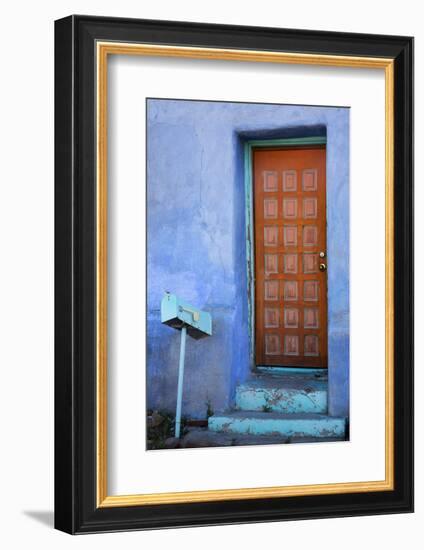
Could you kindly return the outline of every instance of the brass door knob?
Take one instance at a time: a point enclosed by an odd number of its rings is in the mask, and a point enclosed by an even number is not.
[[[324,263],[320,263],[319,267],[320,271],[324,272],[325,271],[327,270],[327,265]]]

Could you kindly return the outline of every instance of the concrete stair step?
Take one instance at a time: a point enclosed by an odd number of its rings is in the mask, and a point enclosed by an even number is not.
[[[275,376],[266,374],[256,376],[236,388],[235,405],[236,409],[247,411],[254,411],[288,413],[318,413],[325,414],[327,410],[327,378],[323,376],[295,374],[282,374]]]
[[[343,440],[345,438],[346,422],[345,418],[328,416],[323,414],[309,413],[295,413],[289,414],[272,412],[244,411],[233,411],[211,416],[208,421],[209,430],[216,432],[257,435],[279,435],[288,438],[298,440],[304,438],[331,438]]]

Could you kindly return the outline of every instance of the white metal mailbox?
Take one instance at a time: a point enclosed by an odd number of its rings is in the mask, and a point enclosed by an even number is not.
[[[177,329],[181,329],[186,325],[188,334],[193,338],[198,339],[212,334],[212,321],[210,313],[195,308],[182,300],[175,295],[167,292],[162,299],[161,308],[161,322]]]

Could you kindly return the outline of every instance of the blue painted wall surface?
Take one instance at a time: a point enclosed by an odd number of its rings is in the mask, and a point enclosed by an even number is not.
[[[148,284],[147,307],[147,399],[149,408],[175,410],[180,333],[160,323],[160,302],[165,290],[175,293],[191,304],[211,312],[213,320],[213,336],[199,341],[187,339],[183,415],[200,418],[205,418],[208,403],[215,412],[223,410],[232,404],[236,386],[250,375],[247,288],[244,173],[244,142],[253,139],[260,139],[327,135],[327,192],[329,316],[329,413],[348,415],[349,323],[349,270],[348,261],[349,239],[349,191],[348,187],[349,155],[349,109],[334,108],[152,99],[147,102],[147,241],[148,253],[147,268]]]

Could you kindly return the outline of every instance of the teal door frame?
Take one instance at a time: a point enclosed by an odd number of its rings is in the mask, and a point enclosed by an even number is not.
[[[245,175],[245,212],[246,234],[247,285],[248,311],[249,347],[250,366],[253,370],[255,366],[255,268],[254,245],[254,215],[253,192],[253,180],[252,161],[253,149],[259,148],[280,147],[292,147],[310,145],[325,145],[327,141],[325,136],[316,136],[312,137],[298,138],[254,140],[246,141],[244,145]]]

